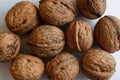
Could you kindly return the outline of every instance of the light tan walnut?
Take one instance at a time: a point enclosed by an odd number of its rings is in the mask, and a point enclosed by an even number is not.
[[[15,58],[19,52],[21,44],[21,42],[20,37],[15,34],[14,34],[10,32],[1,32],[0,35],[0,62],[6,62],[11,60]]]
[[[38,10],[36,6],[32,3],[29,1],[22,1],[20,2],[19,2],[16,4],[7,12],[5,20],[7,26],[9,30],[17,34],[21,35],[26,33],[30,31],[34,28],[38,26],[40,22],[39,17]]]
[[[44,71],[44,64],[41,59],[40,59],[37,57],[31,55],[25,54],[19,54],[13,61],[10,67],[10,71],[12,75],[15,80],[39,80],[39,77],[40,79]]]

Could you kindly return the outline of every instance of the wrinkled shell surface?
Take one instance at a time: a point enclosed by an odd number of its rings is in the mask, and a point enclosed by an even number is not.
[[[72,21],[75,17],[76,16],[75,7],[72,0],[42,0],[44,1],[40,2],[39,9],[41,18],[48,23],[53,25],[57,25],[57,26],[65,24]]]
[[[4,33],[0,33],[0,62],[6,62],[11,60],[16,57],[16,56],[18,53],[20,49],[21,42],[19,36],[16,35],[10,32],[6,32]]]
[[[78,9],[80,13],[81,14],[86,17],[91,19],[95,19],[100,17],[101,16],[102,16],[106,9],[106,0],[77,0],[77,3]]]
[[[72,55],[66,52],[65,52],[58,54],[55,58],[48,62],[46,66],[46,72],[49,78],[49,80],[74,80],[77,75],[78,75],[79,71],[79,63],[75,56]]]
[[[10,69],[10,71],[15,80],[38,80],[42,75],[44,71],[44,65],[41,59],[38,58],[31,55],[23,54],[19,54],[21,55],[18,55],[12,63]]]
[[[120,20],[117,18],[113,16],[106,16],[102,18],[98,21],[98,22],[95,27],[94,33],[96,41],[101,48],[109,52],[114,52],[118,50],[119,50],[120,42]]]
[[[5,19],[7,26],[9,29],[11,31],[15,33],[20,35],[30,31],[31,30],[35,27],[37,27],[39,24],[39,19],[38,10],[34,4],[28,1],[22,1],[18,3],[11,8],[8,12]]]
[[[52,57],[56,55],[63,50],[65,43],[65,38],[64,34],[62,30],[54,26],[46,25],[42,25],[44,26],[41,26],[37,28],[34,30],[33,31],[30,35],[27,42],[32,51],[35,52],[36,55],[42,58]]]
[[[82,68],[83,72],[87,77],[92,79],[93,80],[109,80],[115,71],[116,62],[113,56],[109,55],[110,54],[102,50],[93,49],[91,50],[90,50],[87,52],[86,53],[83,57],[82,60]]]
[[[73,21],[68,27],[66,32],[67,42],[68,47],[73,50],[81,52],[84,51],[88,50],[92,45],[93,43],[93,38],[91,26],[90,24],[82,20],[77,20],[79,21]]]

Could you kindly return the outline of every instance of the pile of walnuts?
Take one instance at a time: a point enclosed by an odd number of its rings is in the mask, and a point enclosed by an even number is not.
[[[116,62],[114,58],[110,53],[112,53],[118,50],[119,50],[120,40],[120,21],[117,17],[109,15],[103,16],[105,17],[99,18],[102,16],[106,9],[106,0],[75,0],[77,1],[71,0],[42,0],[39,4],[39,9],[32,3],[29,1],[23,1],[19,2],[12,7],[8,12],[6,15],[5,20],[7,26],[10,31],[11,32],[1,32],[0,35],[0,62],[7,62],[12,60],[11,66],[10,67],[10,71],[12,75],[15,80],[37,80],[42,77],[42,75],[44,71],[45,70],[49,80],[73,80],[76,78],[80,71],[80,66],[82,67],[82,71],[84,75],[93,80],[109,80],[115,72]],[[24,52],[20,53],[21,43],[21,36],[27,33],[31,35],[28,36],[27,42],[26,42],[31,50],[33,51],[33,54],[24,54]],[[76,16],[77,18],[78,13],[77,13],[76,5],[80,13],[80,15],[82,15],[87,18],[91,19],[95,19],[100,18],[100,19],[95,26],[94,32],[94,36],[93,34],[91,26],[89,23],[83,20],[75,20]],[[78,57],[73,55],[68,52],[64,52],[63,50],[65,46],[66,43],[69,49],[80,53],[85,52],[80,63],[78,60]],[[95,40],[96,42],[101,49],[91,49],[92,45]],[[68,26],[65,32],[65,35],[61,28],[61,26],[68,24]],[[52,59],[45,65],[42,59],[48,59],[48,58]],[[78,3],[77,4],[75,5],[74,2]]]

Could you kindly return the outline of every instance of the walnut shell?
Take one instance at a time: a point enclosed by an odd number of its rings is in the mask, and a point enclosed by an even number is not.
[[[41,59],[38,58],[34,56],[26,54],[19,54],[14,60],[11,65],[10,67],[10,71],[12,75],[15,80],[39,80],[37,79],[41,78],[42,75],[44,71],[44,64]]]
[[[76,16],[75,7],[72,0],[44,0],[40,2],[39,9],[41,18],[46,22],[50,24],[58,26],[61,25],[71,22],[75,17]]]
[[[34,30],[33,31],[30,35],[27,42],[28,45],[34,53],[38,56],[42,58],[52,57],[56,55],[63,50],[65,43],[65,38],[64,34],[62,30],[54,26],[47,25],[43,25],[39,27]]]
[[[55,58],[48,62],[46,66],[46,72],[49,79],[50,80],[74,80],[77,75],[78,75],[79,71],[79,62],[76,58],[76,57],[71,54],[70,54],[66,52],[61,52],[63,53],[58,54]]]
[[[89,78],[93,80],[109,80],[114,73],[115,72],[116,62],[113,56],[112,55],[108,55],[110,54],[106,52],[105,51],[96,49],[92,49],[92,50],[87,51],[85,55],[83,56],[82,61],[82,68],[84,75],[85,75]]]
[[[40,22],[39,17],[38,10],[34,4],[29,1],[23,1],[19,2],[12,7],[8,12],[5,19],[6,24],[9,30],[17,34],[21,35],[28,32],[39,25]]]
[[[114,52],[118,50],[119,50],[120,45],[119,41],[120,43],[120,20],[117,18],[113,16],[108,15],[110,16],[105,16],[98,21],[95,27],[94,34],[96,41],[101,48],[109,52]]]
[[[90,19],[94,19],[98,18],[102,16],[106,9],[106,0],[77,0],[77,4],[79,12],[84,16]]]
[[[0,35],[0,62],[6,62],[11,60],[16,57],[20,49],[21,41],[19,37],[18,35],[17,37],[17,35],[10,32],[1,32]]]
[[[93,44],[93,40],[92,29],[90,24],[82,20],[76,20],[78,21],[73,21],[68,27],[66,33],[67,43],[68,47],[72,50],[79,51],[80,52],[88,50],[92,45]]]

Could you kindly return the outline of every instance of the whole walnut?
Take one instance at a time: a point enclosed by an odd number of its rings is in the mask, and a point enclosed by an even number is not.
[[[13,61],[11,64],[10,68],[10,72],[15,80],[37,80],[42,77],[42,75],[44,71],[44,64],[42,60],[37,57],[31,55],[25,54],[19,54]]]
[[[98,18],[102,16],[106,9],[106,0],[77,0],[77,6],[79,11],[81,15],[85,16],[85,17],[90,19],[94,19]]]
[[[28,39],[27,43],[31,50],[38,56],[42,58],[52,57],[56,55],[62,51],[64,47],[65,43],[65,37],[63,31],[57,27],[48,25],[44,25],[40,26],[37,28],[33,30]]]
[[[76,14],[75,10],[75,6],[73,2],[73,0],[43,0],[41,1],[40,2],[39,9],[41,18],[46,22],[50,24],[58,26],[63,25],[70,22],[75,18]]]
[[[34,4],[29,1],[23,1],[19,2],[12,7],[7,13],[5,19],[6,24],[9,30],[15,33],[20,35],[24,34],[28,32],[39,25],[40,21],[39,18],[39,14],[37,13],[39,13],[37,8]]]
[[[120,42],[119,44],[120,40],[120,21],[117,17],[108,15],[109,16],[105,16],[100,19],[97,23],[95,27],[94,34],[96,41],[101,48],[109,52],[111,52],[111,53],[116,51],[120,49]]]
[[[79,71],[79,62],[76,57],[71,54],[70,54],[66,52],[61,52],[63,53],[58,54],[55,58],[48,62],[46,66],[46,72],[49,79],[50,80],[74,80],[77,75],[78,75]]]
[[[83,57],[82,60],[82,70],[85,76],[86,76],[92,80],[110,80],[111,76],[114,74],[116,65],[116,62],[113,56],[109,54],[109,53],[102,50],[97,49],[94,49],[87,51]]]
[[[67,43],[68,47],[72,50],[79,51],[80,52],[88,50],[92,45],[93,43],[93,38],[91,25],[85,21],[81,20],[76,20],[78,21],[73,21],[68,27],[66,33]]]
[[[0,62],[6,62],[11,60],[15,58],[19,52],[21,44],[21,40],[20,39],[18,35],[17,37],[17,35],[10,32],[0,32]]]

